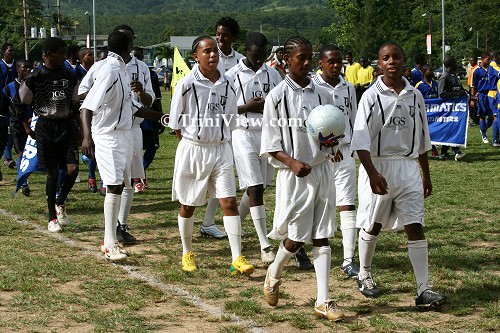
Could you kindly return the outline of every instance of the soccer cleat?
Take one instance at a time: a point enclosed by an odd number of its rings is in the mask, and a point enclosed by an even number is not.
[[[142,183],[140,178],[136,178],[135,180],[134,178],[134,192],[137,193],[143,193],[144,191],[144,184]]]
[[[97,187],[96,180],[93,178],[89,178],[88,181],[88,188],[91,193],[96,193],[97,191]]]
[[[435,158],[439,158],[439,152],[436,150],[432,150],[432,157]]]
[[[500,140],[498,139],[496,140],[494,140],[492,144],[493,147],[500,147]]]
[[[358,276],[357,281],[359,289],[364,296],[367,297],[376,297],[380,294],[380,290],[377,287],[371,276],[370,272],[367,277],[362,280],[361,281],[358,274]]]
[[[447,297],[444,295],[440,293],[428,289],[424,291],[415,299],[415,303],[417,307],[435,307],[439,306],[443,304],[447,301]]]
[[[443,154],[442,153],[439,157],[439,160],[446,160],[450,159],[450,155],[447,153]]]
[[[465,155],[465,154],[459,151],[455,154],[455,161],[461,161]]]
[[[3,163],[4,165],[11,169],[14,169],[16,167],[16,163],[13,159],[9,158],[8,158],[3,161]]]
[[[104,241],[102,241],[100,249],[101,253],[105,254],[106,250],[106,245],[105,247]],[[128,255],[128,251],[122,248],[124,247],[119,243],[116,243],[114,244],[121,248],[122,253],[124,253]]]
[[[482,140],[484,144],[488,144],[489,142],[488,138],[487,137],[483,137]]]
[[[21,192],[24,196],[29,197],[31,193],[30,189],[28,185],[24,185],[26,186],[22,186],[20,190],[21,190]]]
[[[58,223],[62,226],[71,224],[72,223],[71,219],[67,216],[66,212],[66,208],[65,205],[58,205],[56,204],[55,206],[57,219]]]
[[[114,245],[106,247],[104,255],[105,255],[105,258],[111,261],[122,261],[126,260],[128,256],[127,255],[126,251],[117,243],[114,244]]]
[[[261,250],[261,259],[264,264],[271,264],[275,259],[275,254],[272,249],[272,247],[268,247],[267,249],[263,250]]]
[[[188,251],[182,258],[182,270],[187,272],[191,272],[197,269],[196,260],[195,262],[194,254],[191,252],[193,251]]]
[[[359,269],[356,265],[353,259],[351,262],[344,266],[341,263],[340,268],[341,273],[347,275],[348,279],[349,278],[357,279],[359,273]]]
[[[310,270],[314,268],[314,266],[311,262],[304,248],[305,247],[301,247],[295,255],[296,264],[299,269],[302,270]]]
[[[213,237],[217,239],[220,239],[227,238],[227,234],[223,231],[222,231],[214,224],[213,224],[209,226],[200,225],[200,234],[205,237]]]
[[[330,300],[327,300],[323,303],[317,306],[315,306],[314,311],[316,316],[327,319],[331,321],[339,321],[344,319],[345,315],[343,311],[339,309],[338,309],[337,305],[334,301],[329,299]]]
[[[52,219],[48,224],[48,231],[53,233],[62,232],[62,228],[60,224],[58,223],[57,219]]]
[[[246,258],[244,256],[240,256],[231,264],[230,268],[230,272],[234,275],[239,273],[248,275],[252,274],[254,270],[254,266],[247,262]]]
[[[275,306],[278,304],[279,298],[279,288],[281,284],[281,279],[275,280],[276,279],[272,279],[276,281],[271,281],[270,272],[270,268],[268,268],[266,276],[264,283],[264,296],[267,303],[271,306]]]
[[[118,224],[117,227],[116,231],[116,235],[118,242],[124,244],[128,245],[135,244],[137,241],[136,237],[130,234],[130,230],[127,224]]]

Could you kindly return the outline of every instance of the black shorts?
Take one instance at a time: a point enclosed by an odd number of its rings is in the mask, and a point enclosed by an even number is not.
[[[35,128],[35,137],[37,143],[38,167],[51,169],[59,167],[65,168],[67,164],[79,164],[78,156],[77,135],[75,120],[71,118],[61,119],[39,118]]]
[[[4,124],[0,124],[0,149],[1,147],[2,151],[7,144],[8,140],[8,127]],[[3,122],[5,118],[1,117],[0,117],[0,122]],[[2,152],[3,154],[3,151]]]
[[[144,130],[142,130],[143,142],[143,149],[146,150],[158,149],[159,147],[159,137],[156,131]]]
[[[16,153],[18,153],[23,152],[27,141],[28,136],[26,132],[22,123],[11,123],[10,128],[10,133],[13,141],[13,145],[15,149]]]

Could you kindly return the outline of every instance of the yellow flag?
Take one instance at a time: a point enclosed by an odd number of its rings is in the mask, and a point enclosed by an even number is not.
[[[184,77],[190,73],[190,69],[189,68],[182,57],[177,47],[175,47],[174,50],[173,64],[172,77],[171,84],[172,94],[173,96],[173,91],[175,86],[180,79]]]

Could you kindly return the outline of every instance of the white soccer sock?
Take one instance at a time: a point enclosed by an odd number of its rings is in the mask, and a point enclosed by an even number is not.
[[[408,241],[408,254],[413,267],[414,273],[416,279],[417,287],[417,295],[420,295],[420,293],[428,289],[428,242],[425,238],[424,240]]]
[[[183,257],[187,252],[192,251],[192,239],[194,223],[194,218],[193,216],[189,218],[184,218],[179,215],[178,216],[178,225],[183,251]]]
[[[357,233],[358,229],[356,227],[356,210],[350,211],[340,211],[341,230],[342,234],[343,254],[344,259],[343,266],[345,266],[351,262],[352,262],[355,253]]]
[[[247,191],[245,191],[240,200],[240,204],[238,208],[241,220],[243,222],[250,212],[250,208],[249,197],[247,193]]]
[[[118,213],[120,209],[121,195],[107,192],[104,201],[104,218],[105,222],[104,237],[104,244],[106,247],[114,245],[117,241],[116,234],[116,222],[118,217]]]
[[[215,198],[211,198],[210,200],[209,198],[207,205],[203,222],[203,226],[209,226],[215,224],[215,216],[217,208],[219,203],[219,199]]]
[[[317,293],[316,306],[320,305],[329,299],[329,283],[331,263],[331,250],[330,246],[323,246],[319,247],[313,246],[312,249],[313,257],[313,261],[316,275],[317,285]]]
[[[269,267],[270,273],[270,277],[273,279],[278,280],[280,279],[285,265],[295,253],[289,251],[284,247],[283,242],[284,241],[281,241],[274,261]]]
[[[267,237],[266,215],[265,211],[265,207],[263,205],[261,206],[250,207],[250,212],[259,240],[261,249],[263,250],[271,246],[271,245]]]
[[[121,203],[120,210],[118,216],[118,220],[120,225],[124,225],[127,224],[129,214],[131,209],[134,193],[134,189],[132,188],[124,188],[122,192],[121,199]]]
[[[358,244],[359,260],[360,264],[359,278],[361,279],[366,278],[371,271],[372,260],[373,258],[378,238],[379,235],[371,235],[362,229],[361,229],[359,233]]]
[[[232,262],[236,261],[236,260],[241,254],[241,238],[242,230],[240,216],[223,216],[223,220],[224,228],[228,236],[232,257]]]

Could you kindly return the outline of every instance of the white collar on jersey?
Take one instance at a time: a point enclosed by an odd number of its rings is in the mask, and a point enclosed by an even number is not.
[[[125,67],[125,63],[122,57],[119,55],[111,51],[109,51],[106,59],[110,58],[109,59],[109,62],[114,63],[112,62],[116,63],[120,66],[121,66]]]
[[[383,75],[381,75],[377,77],[377,78],[375,85],[380,92],[389,91],[393,91],[393,89],[388,87],[385,84],[382,79],[383,77]],[[402,93],[411,91],[415,89],[409,82],[407,79],[403,77],[403,82],[405,83],[405,87],[403,88]]]
[[[231,53],[229,55],[225,55],[219,47],[218,48],[218,52],[220,57],[229,58],[235,57],[236,55],[236,54],[235,50],[231,47]]]
[[[313,80],[309,78],[309,82],[307,86],[303,88],[293,80],[291,79],[289,75],[286,75],[285,80],[286,84],[293,90],[304,90],[308,89],[314,91],[315,91],[315,86]]]
[[[257,73],[262,72],[267,71],[267,66],[264,62],[257,72],[255,72],[246,65],[243,61],[243,60],[247,58],[241,58],[237,65],[240,71],[250,71],[256,73],[254,74],[259,74]]]
[[[197,81],[211,81],[204,76],[199,69],[199,65],[197,64],[195,64],[191,70],[191,72]],[[220,77],[219,78],[215,84],[220,83],[227,81],[227,77],[217,68],[217,69],[219,72]]]
[[[313,78],[316,82],[317,83],[321,85],[327,85],[331,86],[329,83],[324,80],[321,74],[317,73],[316,73]],[[334,87],[333,88],[344,86],[348,85],[342,76],[339,76],[339,83]]]

